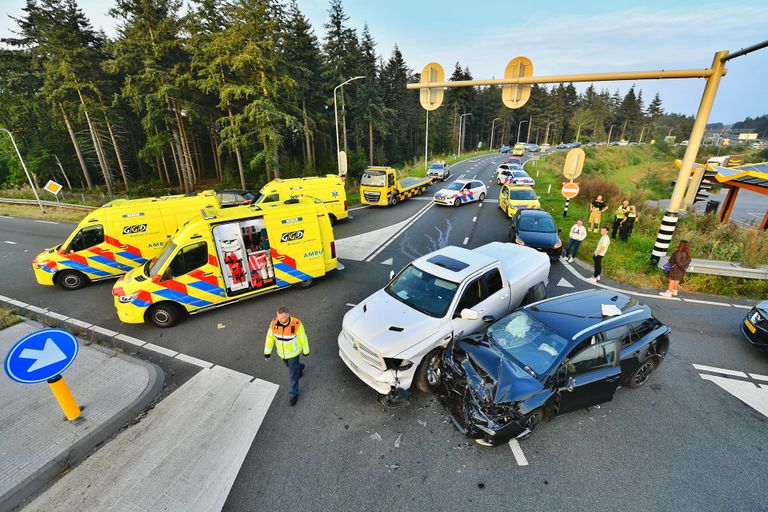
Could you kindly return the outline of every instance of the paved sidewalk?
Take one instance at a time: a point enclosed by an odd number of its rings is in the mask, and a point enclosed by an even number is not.
[[[105,441],[150,404],[161,388],[164,378],[162,370],[157,366],[113,352],[96,345],[86,345],[80,339],[80,349],[76,360],[63,375],[76,400],[83,409],[81,418],[72,422],[68,422],[46,383],[23,385],[10,380],[4,373],[0,378],[0,512],[11,510],[28,497],[46,486],[60,474],[68,470],[91,453],[96,446]],[[37,322],[25,321],[0,331],[0,353],[4,357],[13,345],[25,335],[44,327]]]
[[[148,511],[213,512],[221,509],[277,390],[277,385],[222,367],[215,366],[201,371],[162,401],[139,423],[128,428],[60,480],[25,508],[25,512],[82,511]]]

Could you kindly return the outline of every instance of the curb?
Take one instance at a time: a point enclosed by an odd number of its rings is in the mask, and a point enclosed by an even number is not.
[[[115,356],[143,367],[148,371],[149,381],[140,395],[106,422],[98,426],[72,445],[69,449],[53,457],[53,459],[8,492],[0,497],[0,511],[4,512],[13,510],[54,483],[63,471],[82,462],[100,445],[112,437],[149,406],[160,392],[165,380],[165,374],[159,366],[121,353],[116,353],[98,345],[91,344],[90,347],[109,355]],[[16,307],[20,307],[12,302],[0,299],[0,302]]]

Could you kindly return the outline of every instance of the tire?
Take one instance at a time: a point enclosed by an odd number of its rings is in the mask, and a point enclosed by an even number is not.
[[[647,383],[651,375],[658,366],[658,362],[656,358],[650,358],[639,364],[632,373],[628,380],[627,384],[630,388],[637,389],[641,387]]]
[[[396,194],[394,195],[393,195],[389,202],[390,206],[394,206],[398,203],[398,199]]]
[[[57,275],[56,280],[56,284],[60,289],[71,291],[79,289],[90,283],[90,279],[81,272],[73,270],[64,270]]]
[[[336,225],[338,221],[334,215],[330,214],[328,215],[329,219],[332,226]]]
[[[461,201],[457,198],[456,198],[453,203],[453,206],[456,207],[460,206],[461,205]]]
[[[433,392],[439,388],[442,382],[442,372],[440,365],[443,351],[443,347],[438,347],[426,354],[416,371],[414,377],[414,384],[418,390],[427,393]]]
[[[485,198],[485,193],[481,193],[479,197],[479,202],[483,202]]]
[[[535,409],[526,415],[524,427],[528,429],[528,432],[525,434],[517,437],[518,440],[523,440],[529,438],[533,433],[544,418],[544,407],[540,407]]]
[[[302,281],[296,284],[300,287],[304,289],[311,287],[314,283],[314,279],[312,278],[307,279],[309,280]]]
[[[146,317],[148,321],[157,327],[162,328],[167,328],[172,327],[180,321],[183,313],[181,307],[172,302],[161,302],[150,307],[146,314]]]

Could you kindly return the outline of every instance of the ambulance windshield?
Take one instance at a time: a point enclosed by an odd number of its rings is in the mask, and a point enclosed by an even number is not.
[[[144,272],[147,277],[150,277],[158,274],[161,268],[163,267],[170,257],[175,251],[177,246],[173,242],[169,242],[161,254],[149,261],[145,268]]]

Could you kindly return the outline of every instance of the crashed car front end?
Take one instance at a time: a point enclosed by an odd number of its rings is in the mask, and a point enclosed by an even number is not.
[[[511,378],[507,362],[500,357],[494,359],[485,357],[485,361],[480,360],[476,344],[483,345],[478,336],[474,336],[471,341],[467,340],[449,343],[443,355],[442,364],[444,391],[448,407],[452,409],[451,419],[456,427],[463,433],[486,444],[497,445],[528,433],[527,423],[528,419],[527,414],[536,407],[542,386],[528,382],[518,385],[517,379]],[[488,345],[484,345],[484,352],[488,353]]]

